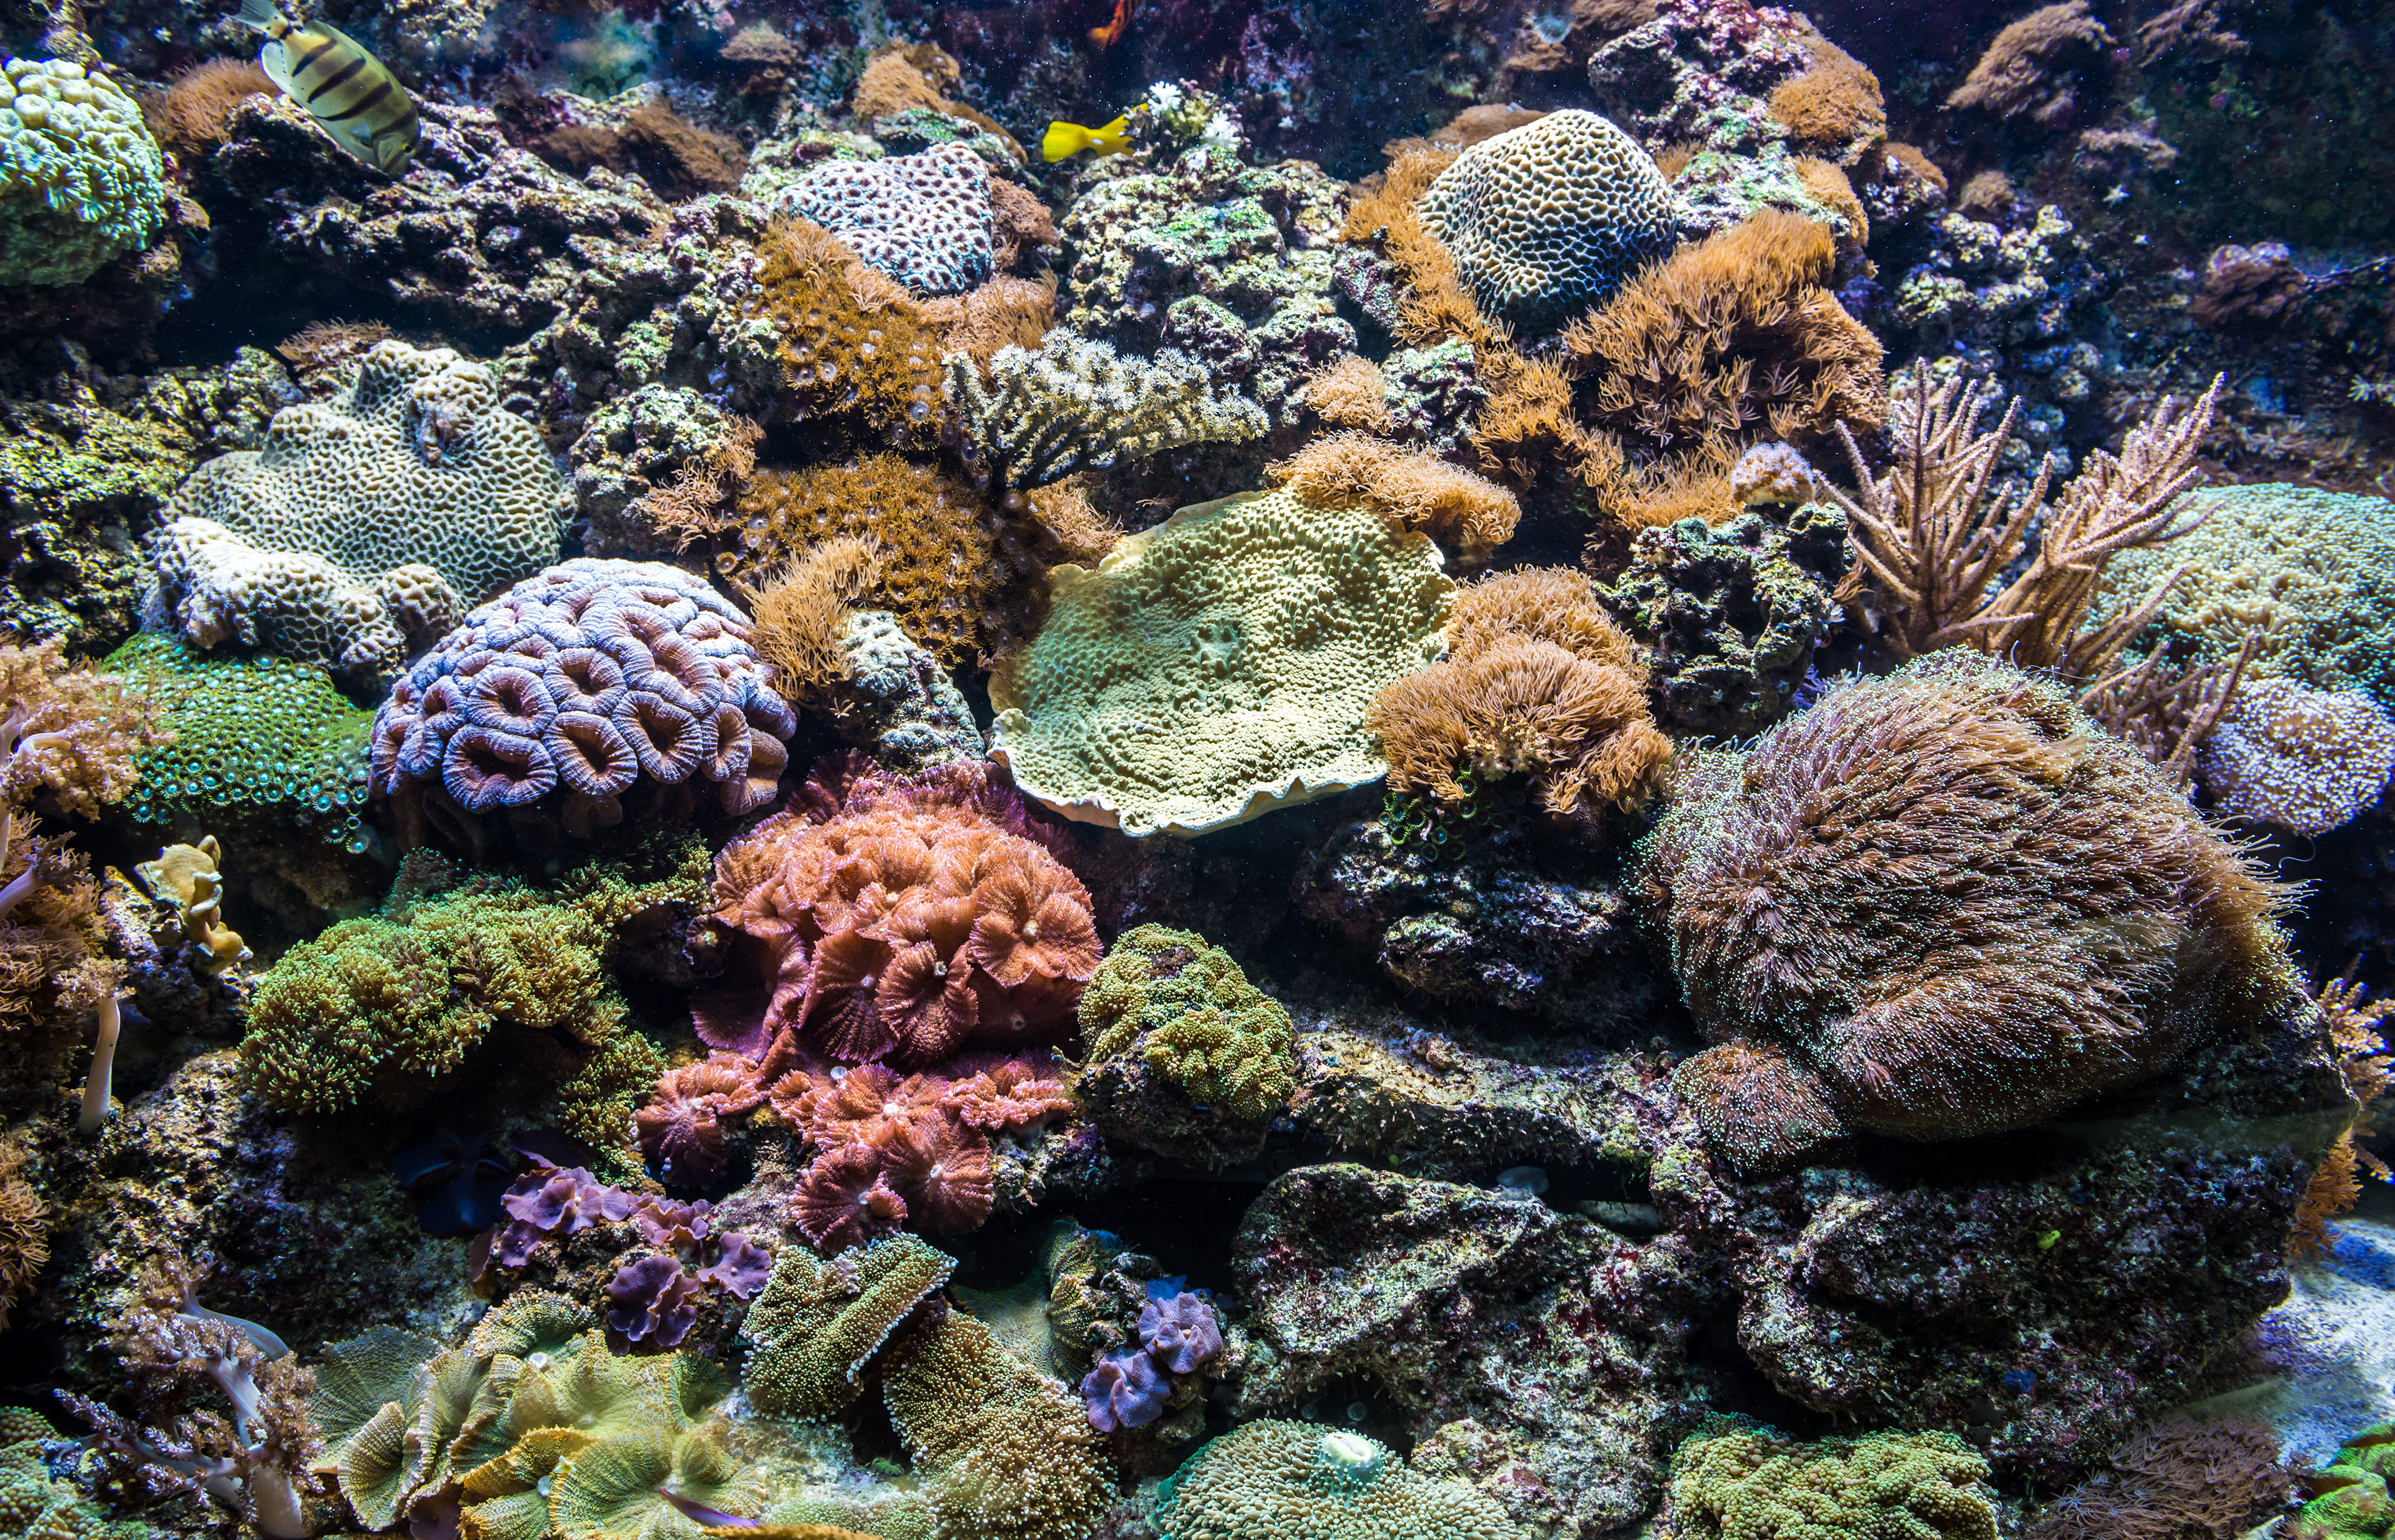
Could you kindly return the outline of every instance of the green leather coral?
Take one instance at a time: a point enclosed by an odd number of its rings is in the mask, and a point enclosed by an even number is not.
[[[2174,570],[2188,569],[2165,593],[2149,634],[2181,642],[2202,662],[2233,658],[2252,629],[2263,638],[2248,672],[2257,678],[2284,677],[2321,691],[2360,690],[2395,711],[2395,502],[2279,483],[2198,488],[2177,504],[2181,523],[2203,520],[2190,532],[2150,546],[2116,552],[2103,568],[2090,626],[2139,605]]]
[[[2390,1481],[2395,1481],[2395,1423],[2381,1423],[2366,1428],[2349,1439],[2315,1481],[2337,1483],[2309,1501],[2282,1531],[2288,1540],[2382,1540],[2395,1533],[2395,1497],[2390,1497]]]
[[[174,735],[172,742],[145,748],[135,756],[139,777],[124,806],[140,823],[221,824],[224,814],[253,814],[279,825],[302,823],[356,852],[367,848],[359,815],[367,796],[367,734],[373,716],[350,704],[322,669],[271,657],[209,656],[163,634],[141,633],[108,657],[103,666],[148,694]]]
[[[1380,779],[1387,770],[1364,722],[1381,687],[1436,658],[1452,586],[1427,537],[1399,532],[1367,508],[1308,506],[1286,492],[1184,508],[1158,527],[1126,537],[1093,571],[1068,564],[1052,569],[1050,613],[1033,642],[1002,664],[990,681],[999,715],[993,750],[1027,795],[1069,817],[1133,834],[1200,834]]]
[[[670,903],[699,900],[692,870],[637,885],[616,872],[585,869],[559,890],[544,892],[510,883],[473,888],[337,925],[292,949],[259,979],[242,1050],[257,1095],[270,1105],[298,1111],[335,1111],[359,1101],[377,1082],[421,1083],[449,1073],[497,1021],[559,1032],[586,1052],[585,1067],[618,1081],[611,1051],[640,1039],[628,1032],[605,967],[618,936],[629,924]],[[603,1099],[605,1088],[566,1084],[565,1100]],[[622,1145],[628,1135],[593,1128],[602,1144]]]
[[[1285,1105],[1296,1090],[1293,1028],[1286,1007],[1250,984],[1236,961],[1197,934],[1149,923],[1126,933],[1116,942],[1081,997],[1080,1019],[1092,1064],[1133,1051],[1200,1105],[1224,1108],[1240,1118],[1259,1119]]]
[[[1162,1483],[1152,1521],[1160,1540],[1513,1540],[1517,1529],[1494,1501],[1471,1487],[1429,1477],[1409,1468],[1386,1447],[1363,1435],[1314,1424],[1265,1418],[1210,1441]]]
[[[1694,1436],[1674,1454],[1670,1488],[1672,1523],[1683,1540],[1995,1540],[1997,1530],[1987,1463],[1951,1434],[1887,1432],[1801,1444],[1765,1430]]]
[[[744,1370],[743,1387],[758,1410],[774,1415],[821,1416],[837,1413],[859,1395],[861,1375],[895,1333],[945,1283],[956,1266],[953,1259],[910,1233],[902,1233],[826,1262],[797,1244],[781,1248],[767,1284],[751,1304],[742,1331],[758,1346]]]
[[[5,61],[6,95],[0,97],[0,283],[57,285],[80,283],[107,261],[147,245],[165,222],[164,158],[135,101],[112,82],[71,60],[10,58]]]
[[[697,1540],[703,1532],[698,1522],[683,1514],[670,1498],[741,1517],[752,1516],[766,1496],[763,1474],[739,1459],[725,1446],[717,1428],[710,1427],[674,1433],[654,1430],[619,1435],[591,1444],[568,1456],[558,1468],[549,1495],[550,1530],[564,1540]]]

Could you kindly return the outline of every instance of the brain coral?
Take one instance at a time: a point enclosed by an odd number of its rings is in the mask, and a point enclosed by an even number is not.
[[[1265,1418],[1208,1442],[1162,1484],[1153,1521],[1160,1540],[1513,1540],[1516,1528],[1494,1502],[1473,1488],[1428,1477],[1410,1468],[1383,1445],[1360,1434],[1310,1424]]]
[[[213,648],[229,638],[288,659],[372,678],[396,671],[412,650],[453,628],[464,610],[456,591],[435,570],[422,563],[408,563],[361,581],[319,555],[295,551],[265,551],[211,519],[185,518],[172,520],[147,537],[161,601],[183,637],[201,648]]]
[[[386,795],[435,784],[468,813],[524,806],[562,789],[569,831],[613,823],[621,818],[620,796],[644,775],[663,785],[711,783],[725,812],[751,812],[774,796],[796,720],[789,705],[769,688],[741,612],[700,579],[669,565],[584,559],[554,566],[482,608],[395,681],[372,730],[374,788]]]
[[[1421,533],[1397,533],[1369,508],[1309,507],[1287,492],[1185,508],[1158,527],[1128,537],[1093,571],[1068,564],[1052,571],[1050,615],[1033,643],[993,674],[990,691],[999,715],[994,750],[1027,795],[1076,820],[1118,827],[1131,835],[1202,833],[1376,780],[1387,772],[1364,722],[1379,689],[1436,657],[1452,585],[1441,573],[1437,549]]]
[[[1878,1540],[1995,1540],[1997,1531],[1988,1464],[1951,1434],[1887,1432],[1807,1444],[1792,1442],[1765,1433],[1736,1432],[1687,1440],[1674,1455],[1670,1493],[1674,1533],[1689,1540],[1793,1540],[1814,1536]]]
[[[2184,520],[2204,516],[2200,527],[2155,546],[2116,552],[2103,569],[2091,627],[2141,602],[2166,574],[2189,567],[2165,596],[2153,627],[2170,638],[2186,639],[2203,662],[2233,657],[2251,630],[2261,632],[2262,647],[2247,669],[2251,678],[2283,676],[2323,691],[2362,690],[2395,711],[2395,502],[2272,483],[2198,489],[2183,495],[2177,507]]]
[[[1674,196],[1653,159],[1615,125],[1591,112],[1566,109],[1469,147],[1433,182],[1420,202],[1422,225],[1452,256],[1459,275],[1485,313],[1524,329],[1550,330],[1603,298],[1644,263],[1669,254],[1677,241]]]
[[[2199,750],[2197,765],[2201,781],[2227,814],[2314,836],[2339,827],[2376,801],[2395,767],[2395,721],[2370,695],[2360,691],[2319,691],[2283,677],[2245,680]]]
[[[109,657],[107,665],[143,691],[174,735],[172,742],[145,747],[135,757],[140,776],[126,804],[139,822],[219,823],[227,814],[255,813],[278,824],[300,823],[321,829],[325,839],[362,852],[367,846],[358,817],[367,795],[366,741],[372,716],[350,704],[321,669],[270,658],[210,657],[165,636],[144,632]]]
[[[1795,1164],[1841,1126],[1922,1140],[2025,1126],[2090,1095],[2149,1078],[2201,1028],[2255,1020],[2280,1007],[2291,984],[2284,938],[2271,918],[2279,897],[2140,753],[2095,729],[2059,688],[1973,652],[1948,650],[1888,676],[1848,682],[1763,736],[1747,755],[1701,760],[1647,846],[1647,876],[1662,890],[1674,963],[1690,1007],[1718,1046],[1683,1063],[1673,1082],[1718,1149],[1747,1169]]]
[[[9,58],[4,64],[7,95],[0,98],[0,284],[63,284],[80,283],[108,260],[148,244],[165,220],[164,158],[133,100],[112,82],[70,60]]]
[[[1046,1041],[1065,1026],[1101,955],[1088,894],[1077,878],[1027,835],[1019,804],[1003,786],[990,786],[981,766],[959,764],[906,783],[868,777],[840,790],[811,783],[813,796],[726,847],[717,861],[711,923],[745,939],[773,991],[761,1022],[745,1041],[709,1027],[706,1034],[720,1046],[761,1050],[766,1040],[787,1030],[816,1051],[847,1063],[892,1057],[907,1065],[939,1062],[973,1040],[1009,1048]]]
[[[938,144],[915,154],[875,162],[834,161],[815,166],[778,194],[774,211],[801,216],[826,228],[869,266],[920,293],[933,296],[964,293],[990,278],[993,263],[993,211],[988,169],[979,156],[957,144]]]
[[[226,454],[199,467],[175,495],[171,516],[213,520],[263,549],[316,554],[357,579],[368,581],[412,563],[427,563],[470,602],[556,559],[564,486],[535,428],[499,407],[495,375],[448,349],[422,350],[388,339],[367,350],[346,399],[289,406],[273,415],[263,449]]]

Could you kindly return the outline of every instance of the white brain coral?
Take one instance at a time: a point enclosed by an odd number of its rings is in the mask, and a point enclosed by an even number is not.
[[[364,583],[415,562],[430,566],[469,602],[540,570],[558,556],[564,485],[536,430],[500,407],[491,372],[447,349],[422,350],[388,339],[366,352],[350,395],[331,402],[297,404],[274,415],[263,450],[224,454],[199,467],[178,492],[169,516],[215,520],[263,550],[313,554]]]
[[[70,60],[10,58],[0,68],[6,89],[0,89],[0,283],[61,284],[80,283],[108,260],[148,244],[165,221],[163,154],[145,126],[139,106],[112,82]]]
[[[1184,509],[1158,528],[1127,537],[1093,572],[1068,564],[1052,570],[1050,614],[1035,640],[992,677],[991,696],[999,712],[995,749],[1026,794],[1073,819],[1119,827],[1129,835],[1203,833],[1382,778],[1388,770],[1364,724],[1382,686],[1434,660],[1453,587],[1427,537],[1397,532],[1366,508],[1309,507],[1286,493]]]
[[[211,648],[230,638],[290,660],[372,678],[398,669],[413,647],[436,639],[458,623],[466,609],[455,589],[432,567],[411,562],[361,581],[319,556],[302,552],[265,551],[212,520],[188,518],[171,520],[148,538],[162,604],[182,636],[197,647]]]
[[[924,296],[961,294],[984,283],[992,273],[994,217],[988,169],[979,156],[957,145],[936,145],[916,154],[876,162],[836,161],[816,166],[780,193],[775,211],[799,215],[828,230],[869,266]]]
[[[1669,254],[1678,241],[1674,194],[1654,162],[1626,133],[1594,112],[1566,109],[1466,148],[1423,194],[1419,206],[1426,230],[1445,246],[1482,311],[1530,331],[1555,328],[1608,295],[1641,266]]]

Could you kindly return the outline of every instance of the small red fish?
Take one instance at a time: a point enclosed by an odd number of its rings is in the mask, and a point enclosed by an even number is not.
[[[1116,0],[1112,19],[1106,25],[1090,30],[1088,36],[1101,53],[1120,42],[1127,32],[1130,20],[1131,0]]]

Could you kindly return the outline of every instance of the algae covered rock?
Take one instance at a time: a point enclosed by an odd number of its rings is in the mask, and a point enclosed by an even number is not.
[[[1028,796],[1068,817],[1132,834],[1200,834],[1380,779],[1387,772],[1365,723],[1379,689],[1436,656],[1452,586],[1428,537],[1397,533],[1366,508],[1310,507],[1286,492],[1185,508],[1157,528],[1126,537],[1094,571],[1068,564],[1052,570],[1050,616],[1035,639],[992,676],[991,699],[999,711],[993,750]]]
[[[80,283],[107,261],[148,244],[165,222],[164,157],[133,99],[112,81],[71,60],[10,58],[4,64],[7,96],[0,102],[0,283],[53,285]]]
[[[1082,994],[1079,1009],[1090,1065],[1077,1089],[1102,1130],[1157,1152],[1209,1165],[1229,1165],[1258,1152],[1271,1116],[1287,1105],[1296,1087],[1292,1026],[1287,1009],[1250,983],[1234,959],[1196,934],[1150,924],[1136,928],[1118,941]]]

